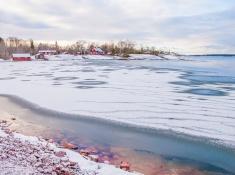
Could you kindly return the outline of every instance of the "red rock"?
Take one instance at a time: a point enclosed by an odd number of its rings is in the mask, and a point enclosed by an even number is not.
[[[91,153],[89,154],[97,154],[98,152],[98,150],[94,147],[88,147],[90,148],[85,149]]]
[[[80,154],[84,156],[88,156],[90,154],[89,150],[85,150],[87,149],[83,150],[80,150]]]
[[[126,171],[129,171],[130,169],[130,164],[127,162],[122,161],[120,165],[120,169],[122,169]]]
[[[58,152],[57,152],[54,154],[58,157],[64,157],[66,154],[66,152],[60,151]]]
[[[64,148],[74,150],[78,149],[78,147],[76,145],[66,142],[62,144]]]

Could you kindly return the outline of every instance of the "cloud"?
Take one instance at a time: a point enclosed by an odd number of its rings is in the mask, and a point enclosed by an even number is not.
[[[2,12],[0,9],[0,24],[2,25],[6,24],[10,24],[18,26],[23,28],[27,28],[38,29],[50,28],[50,27],[47,23],[39,22],[41,21],[35,22],[37,21],[32,21],[26,18],[15,14]]]
[[[56,2],[52,0],[12,0],[10,1],[0,0],[1,5],[0,8],[0,33],[5,36],[14,35],[20,36],[26,38],[33,38],[37,40],[63,40],[74,41],[80,39],[94,40],[98,41],[128,39],[134,40],[141,43],[163,47],[174,48],[182,52],[224,52],[225,50],[229,52],[234,52],[234,35],[232,30],[235,26],[234,22],[235,16],[235,4],[234,0],[196,0],[145,0],[144,2],[141,0],[57,0]]]

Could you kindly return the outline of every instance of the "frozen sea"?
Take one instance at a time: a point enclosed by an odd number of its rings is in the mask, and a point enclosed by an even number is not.
[[[151,128],[200,137],[207,138],[213,142],[217,142],[228,145],[234,148],[235,142],[235,57],[224,57],[220,56],[210,57],[203,56],[199,57],[185,57],[185,60],[132,60],[128,61],[116,60],[92,60],[86,59],[51,61],[13,62],[0,62],[0,94],[5,94],[17,96],[44,108],[60,112],[104,119],[139,127]]]

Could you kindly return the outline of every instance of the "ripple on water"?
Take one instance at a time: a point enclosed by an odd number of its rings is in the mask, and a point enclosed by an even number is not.
[[[52,80],[54,80],[58,81],[59,80],[75,80],[79,78],[77,77],[57,77]]]
[[[58,86],[64,85],[60,83],[54,83],[51,85]]]
[[[235,91],[235,87],[221,87],[224,89],[230,91]]]
[[[54,75],[52,74],[29,74],[31,75],[27,75],[25,76],[32,77],[52,77]]]
[[[11,80],[17,78],[15,77],[4,77],[0,78],[0,80]]]
[[[107,84],[107,82],[103,81],[80,81],[78,82],[73,82],[73,84],[85,85],[86,86],[100,85]]]
[[[175,82],[170,82],[170,84],[178,85],[187,86],[195,87],[195,85],[200,85],[200,83],[193,82],[189,81],[173,81]]]
[[[79,71],[84,72],[89,72],[87,73],[92,72],[97,72],[93,69],[83,69]]]
[[[212,96],[226,96],[227,94],[228,93],[218,90],[209,89],[205,89],[199,88],[201,89],[190,89],[182,92],[184,93],[188,93],[197,95]]]
[[[223,76],[216,76],[200,75],[188,75],[181,77],[190,81],[191,81],[192,84],[226,84],[224,83],[229,84],[235,84],[235,77]]]
[[[77,86],[74,88],[81,89],[91,89],[96,87],[93,86]]]

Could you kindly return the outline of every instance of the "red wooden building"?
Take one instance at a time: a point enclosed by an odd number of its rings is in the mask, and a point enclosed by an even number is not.
[[[101,48],[95,47],[91,49],[90,52],[91,55],[104,55],[105,54],[103,50]]]
[[[22,54],[13,54],[12,56],[12,60],[15,61],[31,61],[32,60],[30,54],[24,53]]]

